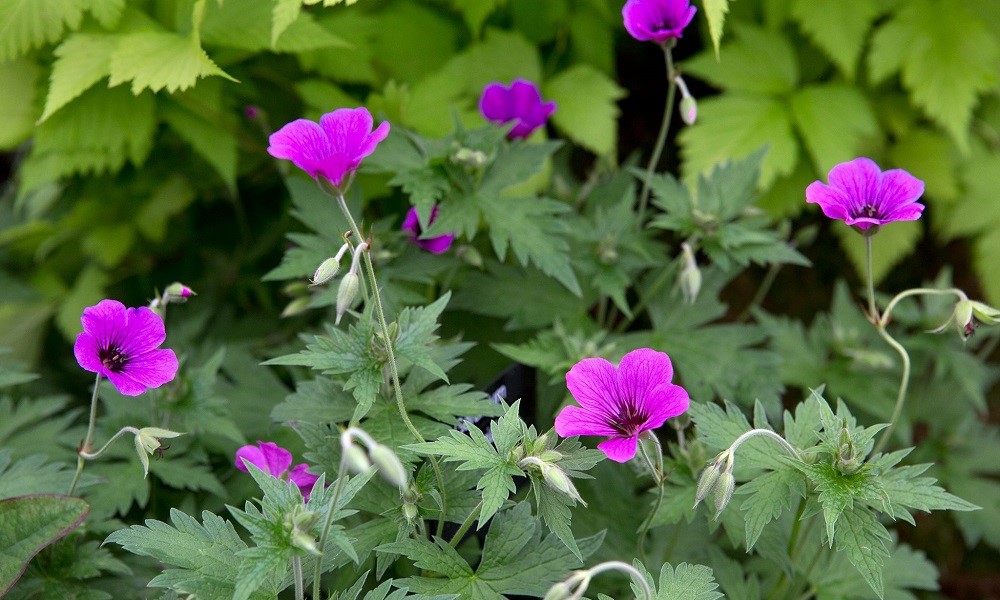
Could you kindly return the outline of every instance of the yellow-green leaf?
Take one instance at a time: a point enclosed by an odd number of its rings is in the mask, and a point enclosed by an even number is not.
[[[0,501],[0,596],[5,595],[19,578],[31,559],[42,549],[60,539],[78,527],[90,512],[87,502],[79,498],[50,494],[40,494],[12,498]]]
[[[872,109],[864,95],[855,87],[834,83],[808,86],[797,91],[791,98],[792,112],[800,133],[818,171],[825,174],[834,165],[857,157],[866,138],[874,137],[879,131]]]
[[[110,60],[110,87],[131,80],[131,91],[135,96],[147,88],[155,92],[164,89],[171,93],[192,87],[199,78],[215,75],[236,81],[219,68],[207,55],[194,37],[181,36],[174,33],[150,31],[123,36],[118,47],[112,54]]]
[[[720,47],[726,15],[729,10],[729,0],[704,0],[703,5],[716,58],[718,59]]]
[[[26,59],[20,59],[0,63],[0,99],[0,134],[0,149],[11,149],[23,142],[30,136],[34,126],[35,115],[34,102],[36,91],[35,83],[38,77],[38,68],[34,63]]]
[[[575,142],[599,155],[613,155],[616,149],[618,108],[617,102],[626,92],[605,74],[588,65],[577,65],[559,73],[544,86],[544,98],[557,102],[557,109],[552,118],[554,124],[562,133]]]
[[[110,74],[110,56],[118,46],[119,37],[114,35],[88,34],[81,34],[69,36],[55,50],[56,60],[53,66],[50,78],[50,84],[44,110],[39,121],[44,121],[55,112],[80,95],[96,83]]]

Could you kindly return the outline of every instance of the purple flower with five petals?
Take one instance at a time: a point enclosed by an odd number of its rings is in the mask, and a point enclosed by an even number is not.
[[[544,102],[537,86],[532,82],[516,78],[509,87],[497,82],[488,84],[484,89],[479,104],[480,111],[485,119],[501,124],[516,123],[507,135],[511,139],[522,139],[527,137],[536,129],[543,126],[556,109],[556,103],[552,101]]]
[[[308,465],[303,463],[292,467],[292,453],[272,442],[264,442],[258,441],[256,446],[252,445],[247,445],[238,449],[235,455],[235,466],[240,470],[248,473],[248,469],[244,461],[251,463],[261,470],[278,479],[286,480],[294,484],[299,488],[304,499],[308,500],[312,487],[319,477],[307,472]]]
[[[314,178],[323,178],[339,188],[345,176],[358,168],[364,158],[370,155],[381,141],[387,137],[391,126],[385,121],[372,131],[373,119],[366,107],[351,109],[338,109],[323,115],[318,124],[305,119],[299,119],[287,124],[269,137],[268,153],[277,158],[291,160],[294,164]]]
[[[670,40],[682,37],[682,30],[692,21],[697,9],[691,5],[689,0],[628,0],[622,10],[624,25],[629,34],[634,38],[640,41],[654,41],[662,45]]]
[[[604,358],[587,358],[577,363],[566,375],[567,387],[580,406],[568,405],[556,417],[555,430],[562,437],[581,435],[610,437],[597,447],[615,462],[627,462],[635,455],[639,436],[643,433],[661,427],[667,419],[680,415],[689,408],[689,394],[681,387],[671,383],[673,372],[671,362],[667,354],[643,347],[624,355],[617,368]]]
[[[118,301],[106,299],[95,305],[84,309],[81,318],[83,332],[78,335],[74,347],[74,353],[81,368],[108,378],[121,394],[129,396],[140,395],[150,388],[156,388],[174,379],[179,364],[173,350],[157,348],[167,338],[163,321],[157,314],[147,307],[127,308]]]
[[[455,233],[450,233],[440,236],[421,239],[422,229],[419,223],[418,215],[416,209],[411,206],[402,224],[401,229],[410,233],[409,239],[420,247],[434,254],[441,254],[447,251],[451,246],[455,237]],[[438,213],[438,206],[433,206],[429,222],[429,224],[434,222]]]
[[[864,235],[873,235],[881,225],[895,221],[918,220],[925,206],[917,202],[924,190],[924,183],[903,169],[893,169],[882,172],[875,162],[867,158],[857,158],[851,161],[836,165],[828,174],[829,185],[816,181],[807,186],[806,193],[807,202],[819,204],[824,214],[833,219],[841,220],[860,231]]]

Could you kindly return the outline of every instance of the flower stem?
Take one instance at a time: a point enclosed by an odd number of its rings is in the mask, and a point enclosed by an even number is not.
[[[878,441],[873,450],[872,454],[876,454],[881,451],[888,441],[899,417],[901,413],[906,397],[911,366],[910,358],[905,348],[886,331],[884,324],[880,324],[877,329],[881,337],[895,349],[901,358],[903,366],[899,391],[890,421],[888,426],[882,433]]]
[[[366,270],[371,286],[371,293],[380,328],[385,341],[385,345],[388,363],[390,367],[392,385],[398,410],[404,424],[414,438],[421,443],[426,441],[409,418],[404,402],[392,340],[386,320],[373,265],[369,252],[365,252],[363,256]],[[433,469],[438,486],[441,500],[441,514],[437,528],[437,535],[441,535],[444,524],[447,501],[443,477],[438,464],[434,456],[428,456],[429,460]],[[362,239],[362,232],[347,206],[344,196],[340,193],[336,195],[339,206],[355,235]]]
[[[449,542],[452,547],[456,547],[477,517],[479,516],[484,502],[480,500],[460,526]]]
[[[328,506],[327,513],[321,533],[319,544],[320,555],[316,559],[316,565],[314,573],[313,590],[313,599],[319,599],[321,590],[320,585],[323,568],[323,560],[327,541],[333,518],[337,508],[337,503],[342,492],[346,478],[347,464],[344,456],[342,455],[338,470],[337,480],[333,495]]]
[[[96,459],[108,449],[118,438],[127,433],[130,433],[134,435],[139,435],[139,429],[131,426],[124,426],[99,449],[92,453],[91,453],[82,448],[78,453],[79,457],[88,460]]]
[[[872,243],[872,236],[864,236],[865,242],[866,268],[866,278],[869,313],[869,317],[873,323],[878,323],[880,319],[875,301],[874,286],[873,254]]]
[[[640,560],[646,562],[645,549],[645,538],[662,503],[665,491],[665,484],[662,465],[663,461],[662,448],[656,436],[651,431],[646,433],[653,441],[658,453],[657,460],[653,460],[646,449],[643,438],[639,440],[638,447],[649,469],[658,489],[657,500],[650,514],[643,520],[638,533],[638,542],[637,547]]]
[[[798,460],[802,461],[802,457],[796,448],[795,448],[784,438],[780,435],[768,429],[752,429],[739,436],[730,446],[728,450],[731,456],[734,456],[739,446],[753,437],[762,436],[769,438],[780,443],[782,447]]]
[[[298,600],[304,600],[304,586],[302,565],[300,556],[296,554],[292,558],[293,575],[294,579],[295,599]]]
[[[900,301],[908,297],[920,295],[954,295],[961,301],[968,300],[967,295],[961,290],[957,288],[940,289],[928,288],[913,288],[897,294],[888,304],[879,321],[880,327],[885,327],[889,323],[891,316],[891,312]]]
[[[77,468],[69,490],[68,495],[72,496],[74,493],[83,469],[85,460],[83,453],[88,451],[92,443],[96,420],[96,415],[98,400],[98,394],[101,375],[98,373],[96,377],[91,402],[88,427],[86,436],[78,452],[78,459]]]
[[[665,44],[661,46],[664,52],[668,90],[663,117],[652,155],[648,164],[638,205],[638,214],[637,223],[640,230],[642,229],[647,204],[649,196],[652,177],[661,157],[672,118],[676,87],[672,55],[672,45]]]

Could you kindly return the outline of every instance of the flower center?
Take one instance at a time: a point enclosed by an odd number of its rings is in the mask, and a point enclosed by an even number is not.
[[[648,417],[645,413],[638,408],[634,402],[630,401],[626,401],[621,403],[618,414],[611,418],[608,425],[620,433],[625,436],[631,436],[636,434]]]
[[[862,211],[863,215],[869,218],[874,218],[878,216],[878,211],[875,205],[867,204],[862,207]]]
[[[123,353],[121,349],[116,345],[111,344],[106,348],[99,349],[98,356],[103,366],[110,371],[116,373],[121,373],[130,362],[129,357]]]

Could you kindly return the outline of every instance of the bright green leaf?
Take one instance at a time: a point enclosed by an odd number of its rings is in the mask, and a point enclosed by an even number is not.
[[[791,109],[800,134],[812,157],[817,172],[825,173],[836,164],[855,158],[863,148],[863,142],[879,133],[874,114],[866,98],[857,88],[842,84],[825,84],[805,87],[795,92],[791,99]]]
[[[83,14],[82,3],[78,0],[6,0],[0,3],[0,65],[45,44],[55,42],[62,35],[65,28],[76,29],[80,25]]]
[[[881,281],[899,261],[909,255],[923,235],[923,228],[919,221],[911,221],[895,222],[881,228],[873,241],[873,269],[875,283]],[[834,230],[841,241],[841,245],[858,274],[865,274],[865,260],[864,238],[853,229],[840,223],[834,223]]]
[[[200,46],[196,38],[181,36],[174,33],[149,31],[122,36],[118,47],[110,56],[110,86],[115,86],[131,80],[131,91],[135,96],[147,88],[155,92],[164,89],[171,93],[194,86],[199,78],[210,76],[220,76],[235,81],[212,61]]]
[[[53,113],[61,108],[95,84],[110,74],[110,58],[114,50],[118,47],[119,37],[111,35],[87,34],[79,33],[69,37],[55,49],[56,60],[53,66],[50,78],[50,84],[43,113],[39,120],[44,121]]]
[[[36,93],[36,81],[39,75],[37,65],[25,59],[4,62],[0,59],[0,88],[3,92],[0,96],[0,114],[5,115],[0,121],[0,149],[6,150],[14,148],[30,136],[34,128],[35,114],[34,104]]]
[[[856,2],[852,0],[793,0],[791,11],[803,30],[813,41],[833,61],[848,80],[853,80],[858,66],[858,60],[865,45],[865,39],[873,23],[884,10],[884,4],[874,0],[862,2]]]
[[[89,511],[88,503],[79,498],[56,495],[35,495],[18,497],[0,501],[0,596],[5,595],[22,574],[28,563],[40,550],[60,539],[78,527],[86,517]]]
[[[711,38],[715,53],[716,59],[719,59],[720,47],[726,15],[729,10],[729,0],[704,0],[704,6],[705,14],[708,24]]]
[[[616,102],[626,95],[624,90],[605,74],[588,65],[576,65],[558,74],[545,84],[543,97],[557,102],[557,109],[551,118],[556,127],[570,139],[599,155],[614,155],[617,143],[617,120],[620,113]]]
[[[703,52],[683,63],[683,70],[709,82],[723,89],[754,94],[782,94],[795,90],[799,77],[799,69],[796,59],[796,53],[787,38],[779,31],[767,30],[744,24],[735,27],[737,39],[722,47],[721,59],[717,61],[709,52]],[[705,115],[699,115],[699,121],[704,119]]]

